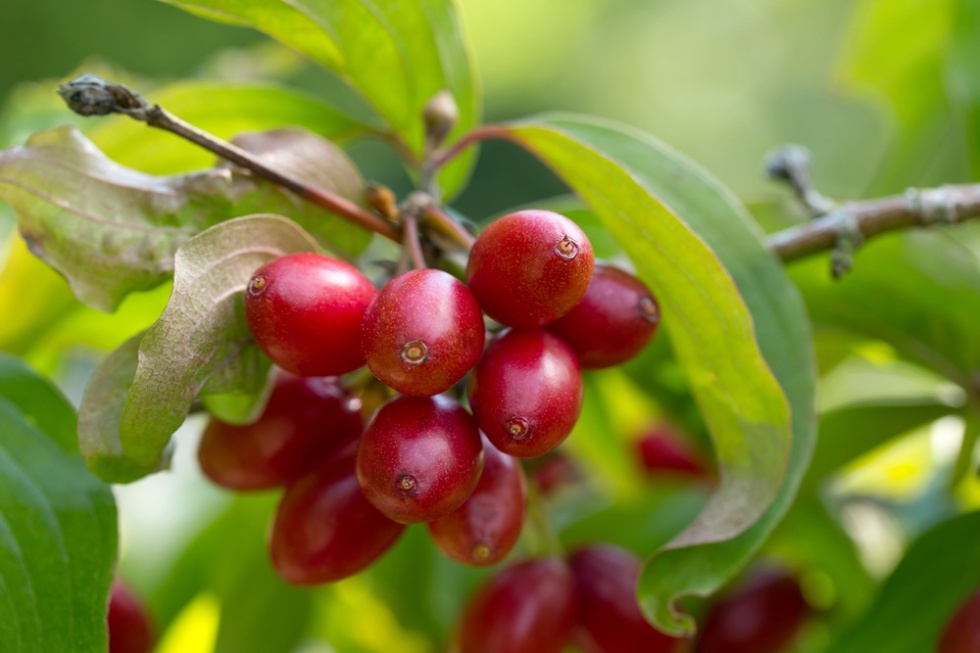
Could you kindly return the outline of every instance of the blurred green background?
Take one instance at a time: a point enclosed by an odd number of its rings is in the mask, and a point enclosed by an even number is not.
[[[784,191],[765,179],[760,169],[767,150],[790,141],[812,149],[816,184],[831,196],[855,198],[903,191],[906,187],[976,179],[979,144],[973,136],[980,62],[970,45],[980,32],[962,3],[941,0],[464,0],[460,1],[483,83],[487,121],[511,120],[538,111],[575,111],[626,122],[653,134],[703,165],[747,201],[768,229],[793,222]],[[980,505],[980,484],[968,473],[976,435],[966,418],[968,380],[921,355],[924,347],[943,355],[976,348],[980,274],[976,229],[916,238],[883,239],[860,255],[854,278],[832,287],[821,259],[792,267],[814,319],[821,378],[822,445],[803,498],[765,552],[802,571],[812,598],[829,612],[798,642],[798,651],[817,651],[868,608],[880,580],[893,570],[910,541],[942,518]],[[452,627],[458,593],[484,576],[435,557],[417,531],[373,572],[322,590],[301,602],[270,575],[261,546],[273,496],[237,501],[204,482],[194,464],[194,443],[202,423],[191,419],[180,434],[174,472],[119,489],[124,572],[149,597],[160,622],[170,627],[160,649],[165,653],[232,650],[258,619],[306,634],[305,651],[379,652],[427,650]],[[272,80],[345,105],[358,103],[331,77],[252,31],[208,22],[152,0],[0,0],[0,148],[20,144],[32,131],[74,119],[57,105],[55,83],[86,69],[120,76],[153,98],[153,89],[182,79]],[[74,400],[100,355],[155,319],[167,298],[168,287],[130,298],[114,317],[77,306],[62,280],[12,240],[0,258],[0,346],[56,377]],[[587,501],[577,494],[551,506],[567,541],[598,531],[643,553],[669,538],[704,500],[701,488],[649,485],[628,462],[624,449],[601,460],[582,460],[600,491]],[[650,423],[667,414],[706,446],[704,434],[664,344],[629,369],[594,375],[583,425],[604,418],[614,440],[627,445]],[[553,176],[511,145],[485,144],[470,187],[453,204],[475,220],[565,192]],[[351,151],[367,176],[405,192],[409,181],[391,152],[379,144],[357,143]],[[193,582],[206,572],[213,577],[205,593]],[[237,551],[211,570],[231,541]],[[133,160],[153,161],[153,152],[127,154]],[[895,315],[880,300],[906,307]],[[0,205],[0,235],[8,217]]]

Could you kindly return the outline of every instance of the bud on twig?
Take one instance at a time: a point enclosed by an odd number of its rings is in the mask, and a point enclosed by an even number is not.
[[[427,104],[423,114],[425,125],[427,146],[430,152],[438,149],[455,126],[459,118],[459,111],[453,96],[449,91],[443,90],[435,95]]]

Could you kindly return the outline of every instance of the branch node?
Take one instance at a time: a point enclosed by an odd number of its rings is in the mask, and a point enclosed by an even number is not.
[[[839,209],[836,214],[837,220],[835,244],[831,254],[831,274],[835,280],[841,279],[846,273],[852,269],[854,255],[864,240],[858,220],[854,214],[844,209]]]
[[[786,183],[790,186],[799,200],[814,218],[823,216],[835,210],[837,206],[836,202],[823,195],[813,186],[810,175],[811,167],[811,156],[808,149],[800,145],[788,144],[771,151],[766,157],[765,166],[767,175],[772,179]]]
[[[122,85],[109,82],[87,72],[66,83],[59,86],[58,93],[72,111],[83,116],[100,116],[115,113],[123,113],[137,120],[145,122],[150,106],[141,96]]]
[[[920,190],[916,188],[910,188],[906,190],[905,195],[914,213],[923,225],[947,225],[954,224],[960,221],[959,208],[950,187],[942,186],[937,188]]]

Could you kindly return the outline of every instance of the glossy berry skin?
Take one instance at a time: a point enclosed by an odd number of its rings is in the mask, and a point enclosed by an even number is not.
[[[524,328],[541,327],[553,321],[573,308],[583,297],[591,279],[594,266],[594,253],[591,245],[584,233],[575,223],[556,213],[536,210],[526,210],[507,215],[491,223],[475,241],[467,266],[467,280],[482,309],[491,317],[505,325]]]
[[[331,582],[353,575],[371,564],[393,545],[404,530],[404,526],[385,517],[364,497],[357,480],[355,471],[356,451],[352,444],[345,452],[325,459],[311,472],[289,485],[278,507],[271,532],[269,547],[271,561],[278,574],[289,583],[303,585]]]
[[[360,346],[361,325],[365,311],[378,292],[359,270],[345,262],[315,253],[297,253],[278,258],[259,268],[251,278],[245,293],[245,315],[253,338],[270,359],[285,370],[304,376],[332,376],[344,374],[365,365]]]
[[[203,435],[198,452],[198,458],[202,471],[216,484],[238,491],[266,489],[279,486],[302,475],[312,467],[322,455],[358,438],[363,428],[359,399],[347,393],[338,377],[297,377],[283,372],[278,376],[264,411],[257,421],[248,425],[231,425],[212,418]]]
[[[485,332],[481,310],[469,289],[450,274],[433,268],[407,272],[395,278],[382,289],[365,314],[362,330],[362,344],[368,365],[377,378],[400,393],[413,396],[431,396],[446,391],[461,379],[477,362],[483,352]]]
[[[980,589],[966,599],[959,607],[945,627],[940,639],[937,653],[975,653],[980,650]]]
[[[148,615],[140,601],[120,580],[116,579],[112,585],[109,599],[107,619],[109,646],[109,653],[150,653],[153,647],[153,629]]]
[[[641,464],[651,477],[666,474],[681,475],[700,478],[709,476],[710,472],[698,453],[688,441],[678,434],[668,425],[660,425],[652,429],[639,439],[636,444]]]
[[[660,321],[659,306],[649,289],[637,278],[617,268],[604,265],[596,265],[590,284],[582,300],[563,316],[548,326],[548,330],[562,338],[575,352],[583,369],[596,369],[618,365],[638,355],[654,336]]]
[[[784,648],[793,638],[809,614],[810,609],[795,578],[783,571],[767,571],[757,575],[745,585],[716,603],[708,613],[701,633],[693,649],[695,653],[776,653]]]
[[[470,385],[470,402],[480,428],[497,448],[510,455],[525,458],[543,455],[556,447],[568,436],[575,424],[581,409],[582,395],[582,380],[578,361],[570,348],[557,337],[542,330],[513,330],[494,340],[477,366]]]
[[[486,566],[496,564],[508,554],[518,539],[523,525],[527,496],[526,481],[522,467],[517,460],[497,450],[488,440],[484,439],[483,444],[485,457],[484,468],[479,482],[470,497],[456,510],[440,520],[428,523],[429,532],[440,550],[451,558],[465,564],[476,566]]]
[[[576,610],[573,579],[567,565],[558,558],[542,558],[523,562],[504,570],[483,587],[469,603],[461,619],[458,635],[457,653],[560,653],[571,634]]]
[[[443,395],[429,398],[397,397],[384,405],[374,417],[365,432],[358,450],[357,476],[367,499],[389,518],[402,523],[426,522],[444,517],[460,506],[470,495],[478,483],[484,464],[484,454],[479,432],[470,414],[454,400]]]
[[[585,653],[623,653],[637,651],[648,653],[673,653],[678,650],[680,640],[661,633],[655,629],[643,618],[636,600],[636,590],[642,562],[632,552],[610,545],[593,545],[578,551],[572,555],[569,562],[575,581],[578,600],[577,626],[574,640]]]

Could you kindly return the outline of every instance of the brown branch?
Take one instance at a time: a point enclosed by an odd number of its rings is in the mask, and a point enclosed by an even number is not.
[[[947,185],[931,189],[910,189],[904,195],[844,203],[834,210],[810,222],[772,234],[767,240],[768,248],[784,261],[792,261],[820,251],[836,248],[843,230],[851,229],[864,240],[895,230],[940,224],[953,224],[980,217],[980,184],[965,185]]]
[[[59,87],[59,93],[72,110],[84,116],[120,113],[153,127],[168,131],[200,146],[262,178],[278,185],[357,225],[386,237],[396,242],[401,242],[401,231],[392,224],[338,194],[308,184],[267,166],[259,158],[245,150],[201,130],[171,114],[158,105],[151,105],[136,93],[121,85],[107,82],[93,75],[83,75]]]

